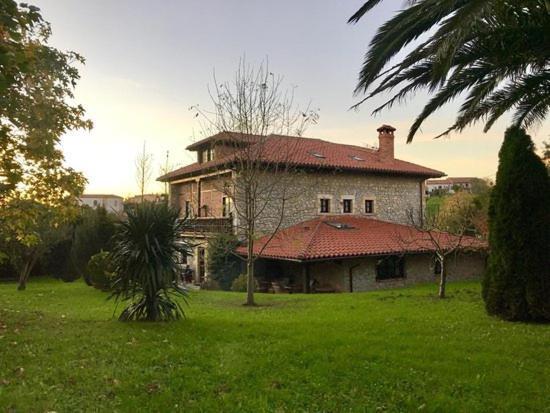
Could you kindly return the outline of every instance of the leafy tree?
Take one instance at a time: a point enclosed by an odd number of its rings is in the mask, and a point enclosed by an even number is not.
[[[407,6],[379,28],[371,42],[360,73],[356,94],[367,94],[355,107],[375,96],[398,89],[392,97],[374,111],[375,113],[403,101],[421,89],[435,93],[411,127],[407,138],[410,143],[424,121],[438,109],[461,94],[466,96],[456,120],[441,136],[453,131],[460,131],[477,121],[485,120],[485,132],[507,111],[514,109],[514,124],[528,127],[544,119],[550,107],[550,2],[546,0],[461,0],[451,1],[429,0],[410,0]],[[383,0],[368,0],[348,21],[355,23]],[[408,51],[401,60],[397,55],[404,51]]]
[[[170,207],[165,203],[143,203],[128,211],[126,220],[119,223],[113,242],[111,258],[115,275],[112,297],[118,301],[129,301],[129,305],[124,309],[119,318],[121,321],[140,320],[155,321],[179,319],[184,313],[182,307],[175,299],[178,295],[185,300],[188,292],[177,285],[180,269],[177,259],[178,254],[187,252],[187,248],[180,236],[184,222],[178,218],[178,211]]]
[[[69,200],[65,205],[53,207],[35,201],[24,199],[11,200],[11,202],[3,208],[0,218],[0,233],[5,248],[10,261],[17,270],[19,275],[18,290],[24,290],[31,272],[38,261],[56,244],[70,237],[69,225],[76,217],[78,208],[75,204],[71,204]]]
[[[65,166],[63,155],[59,147],[60,137],[69,130],[82,128],[89,129],[93,126],[90,121],[85,119],[83,106],[73,104],[74,91],[79,75],[74,63],[81,63],[85,60],[74,52],[63,52],[48,45],[48,40],[51,33],[50,25],[43,20],[37,7],[9,0],[0,1],[0,225],[4,256],[9,255],[11,260],[18,263],[20,278],[19,289],[24,289],[30,271],[40,256],[51,247],[54,237],[69,217],[73,216],[76,197],[83,191],[85,180],[81,174]]]
[[[209,240],[207,252],[208,256],[208,270],[209,276],[216,281],[223,290],[230,290],[233,281],[239,274],[240,261],[233,253],[238,244],[237,236],[231,234],[220,233],[216,236]]]
[[[480,191],[476,194],[460,191],[442,198],[439,206],[436,211],[430,211],[432,217],[437,215],[438,225],[441,228],[447,228],[447,230],[454,233],[460,228],[464,228],[466,233],[470,235],[480,236],[486,238],[488,234],[488,212],[490,188],[488,186],[484,192]]]
[[[548,262],[550,254],[550,180],[543,163],[534,152],[534,146],[529,135],[521,128],[512,127],[507,130],[499,155],[499,164],[496,182],[491,197],[489,212],[489,236],[490,252],[487,272],[483,282],[483,296],[488,313],[509,320],[550,320],[550,266]]]
[[[62,196],[66,185],[70,184],[75,171],[64,166],[62,153],[58,148],[60,137],[70,129],[91,129],[91,121],[84,119],[84,107],[71,104],[74,97],[73,91],[79,78],[78,70],[73,66],[74,62],[83,63],[84,59],[78,53],[61,51],[48,45],[51,29],[49,24],[43,20],[37,7],[25,4],[18,5],[14,0],[3,0],[0,4],[0,111],[0,200],[12,197],[14,192],[22,191],[20,183],[33,183],[36,190],[35,195],[55,200]],[[48,190],[40,193],[38,188]]]

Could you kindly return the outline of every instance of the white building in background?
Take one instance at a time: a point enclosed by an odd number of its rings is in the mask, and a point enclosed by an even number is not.
[[[437,190],[443,192],[454,193],[455,188],[459,188],[466,191],[471,192],[473,184],[477,181],[481,181],[481,178],[469,177],[450,177],[443,179],[430,179],[426,181],[426,193],[429,194]]]
[[[86,205],[91,207],[96,208],[100,206],[105,208],[109,212],[119,214],[124,211],[124,205],[123,198],[119,196],[110,194],[84,194],[79,198],[81,205]]]

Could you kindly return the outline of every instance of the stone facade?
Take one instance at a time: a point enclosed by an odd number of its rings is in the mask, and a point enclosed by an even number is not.
[[[277,191],[284,191],[286,197],[283,215],[283,228],[323,215],[320,211],[320,198],[330,198],[330,209],[328,215],[336,215],[343,214],[343,199],[352,199],[352,209],[350,215],[359,215],[368,216],[377,219],[405,224],[410,224],[409,210],[413,210],[415,221],[420,222],[425,203],[424,194],[424,179],[417,177],[382,175],[363,172],[359,173],[347,172],[300,171],[287,176],[281,175],[271,179],[279,179],[280,185],[273,194],[268,207],[262,217],[258,219],[258,231],[263,232],[269,232],[277,225],[282,205],[282,196],[277,196]],[[367,214],[365,210],[365,200],[373,200],[373,213]]]

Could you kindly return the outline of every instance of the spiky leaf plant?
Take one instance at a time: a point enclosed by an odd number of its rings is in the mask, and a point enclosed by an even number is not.
[[[118,302],[129,302],[118,318],[122,321],[140,320],[153,321],[177,320],[185,315],[178,298],[182,298],[186,304],[187,291],[177,284],[180,269],[177,262],[177,256],[181,253],[186,254],[187,246],[180,238],[182,223],[178,218],[178,212],[164,203],[143,203],[128,212],[127,219],[119,224],[115,235],[111,256],[115,269],[114,291],[111,296]]]

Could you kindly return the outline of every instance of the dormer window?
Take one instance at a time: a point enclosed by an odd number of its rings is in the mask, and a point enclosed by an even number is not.
[[[198,152],[198,162],[201,163],[208,162],[214,160],[214,157],[215,153],[214,148],[206,148],[206,149],[199,151]]]
[[[212,148],[207,148],[205,152],[206,156],[206,162],[212,161],[214,158],[214,149]]]

